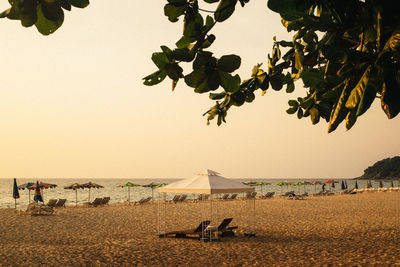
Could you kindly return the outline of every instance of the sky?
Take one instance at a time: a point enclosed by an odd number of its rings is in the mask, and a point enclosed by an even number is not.
[[[400,130],[400,116],[388,121],[377,100],[367,113],[359,118],[354,128],[347,132],[341,124],[334,133],[327,134],[327,124],[323,122],[313,126],[308,118],[300,120],[286,113],[287,100],[306,95],[301,83],[292,94],[269,90],[264,97],[258,91],[254,103],[231,108],[227,117],[227,123],[218,127],[214,120],[208,127],[202,114],[214,104],[206,94],[197,94],[181,81],[172,93],[170,79],[154,87],[143,86],[141,78],[157,70],[151,59],[151,54],[160,50],[160,44],[173,48],[182,33],[182,22],[170,23],[163,13],[164,1],[133,1],[129,0],[107,1],[94,1],[85,9],[74,9],[66,14],[63,26],[51,36],[41,36],[34,27],[24,29],[18,21],[0,19],[1,42],[0,83],[0,177],[34,178],[184,178],[204,169],[216,170],[224,176],[234,178],[350,178],[362,175],[364,169],[379,160],[399,154],[398,134]],[[243,78],[249,77],[253,66],[258,63],[266,64],[275,34],[279,40],[292,38],[282,26],[278,15],[267,9],[265,1],[252,1],[243,8],[238,5],[235,13],[229,20],[216,26],[213,31],[217,38],[210,50],[218,57],[227,54],[239,54],[243,60],[238,72]],[[1,1],[0,10],[8,8],[8,1]],[[203,3],[202,8],[212,8]]]

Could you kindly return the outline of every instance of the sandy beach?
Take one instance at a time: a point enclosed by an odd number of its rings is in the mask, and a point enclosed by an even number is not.
[[[0,265],[67,266],[89,265],[93,266],[120,265],[151,266],[321,266],[359,265],[400,266],[400,192],[380,192],[351,195],[339,195],[319,197],[310,197],[305,200],[289,200],[276,197],[272,199],[256,200],[256,237],[243,237],[248,220],[245,213],[246,201],[225,201],[215,206],[220,210],[221,217],[234,217],[232,224],[239,226],[235,237],[225,237],[219,242],[203,242],[193,239],[157,238],[157,204],[150,204],[139,206],[113,205],[95,208],[77,208],[71,207],[58,209],[53,216],[29,216],[11,209],[0,209]],[[185,203],[167,205],[168,218],[167,225],[168,230],[177,230],[187,226],[195,226],[199,223],[200,214],[197,203]]]

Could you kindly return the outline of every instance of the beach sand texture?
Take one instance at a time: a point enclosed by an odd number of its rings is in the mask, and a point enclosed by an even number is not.
[[[139,206],[114,205],[96,208],[77,208],[71,207],[59,209],[51,216],[26,216],[12,209],[0,209],[0,266],[14,265],[80,266],[84,265],[97,266],[123,265],[146,266],[311,266],[325,265],[366,266],[372,265],[389,266],[400,266],[400,192],[380,192],[351,195],[340,195],[320,197],[310,197],[305,200],[289,200],[276,197],[272,199],[256,200],[256,237],[243,237],[244,228],[247,224],[246,214],[243,210],[247,204],[245,200],[227,201],[217,206],[223,217],[234,217],[232,224],[239,226],[237,236],[223,238],[221,242],[202,242],[193,239],[157,238],[157,204],[150,204]],[[169,230],[177,230],[198,225],[200,218],[197,203],[167,204],[167,211],[170,216],[167,222]]]

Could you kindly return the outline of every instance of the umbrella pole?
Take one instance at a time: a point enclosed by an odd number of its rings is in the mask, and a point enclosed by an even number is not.
[[[17,206],[16,199],[13,199],[15,200],[15,210],[16,208],[16,204]]]
[[[89,203],[90,201],[90,186],[89,188]]]
[[[77,189],[75,189],[76,195],[76,208],[77,206]]]
[[[130,188],[128,185],[128,205],[130,205]]]
[[[29,204],[31,203],[31,201],[30,190],[28,188],[29,201],[28,205]]]

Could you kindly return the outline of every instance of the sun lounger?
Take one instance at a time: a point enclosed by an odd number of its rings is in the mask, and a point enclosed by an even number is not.
[[[102,205],[108,205],[110,200],[110,197],[104,197],[102,200],[101,206]]]
[[[233,194],[227,199],[232,200],[237,199],[235,198],[239,195],[236,193],[234,194]]]
[[[229,194],[224,194],[221,199],[223,200],[227,200],[229,198]]]
[[[46,206],[51,207],[55,207],[57,202],[57,199],[50,199],[46,205]]]
[[[207,221],[202,221],[197,228],[187,229],[185,230],[173,231],[157,235],[161,238],[162,237],[168,237],[173,235],[176,237],[187,237],[187,235],[196,235],[199,237],[201,236],[203,232],[207,227],[210,223],[210,221],[206,220]]]
[[[66,207],[65,204],[67,200],[68,199],[59,199],[55,205],[56,208],[59,208],[64,207],[64,208]]]
[[[101,198],[96,198],[93,202],[89,202],[88,205],[91,206],[96,207],[101,205],[103,199]]]
[[[171,203],[177,203],[178,200],[179,202],[180,196],[181,195],[175,195],[172,200],[168,201]]]
[[[152,198],[153,197],[146,197],[148,198],[143,198],[137,202],[133,203],[136,205],[136,204],[140,205],[148,203]]]
[[[26,213],[32,216],[46,215],[50,215],[53,214],[54,210],[53,208],[42,204],[38,204],[37,202],[32,202],[34,203],[30,203],[27,208]]]
[[[187,197],[187,195],[185,194],[181,196],[177,202],[177,203],[181,203],[185,202],[185,201]]]

